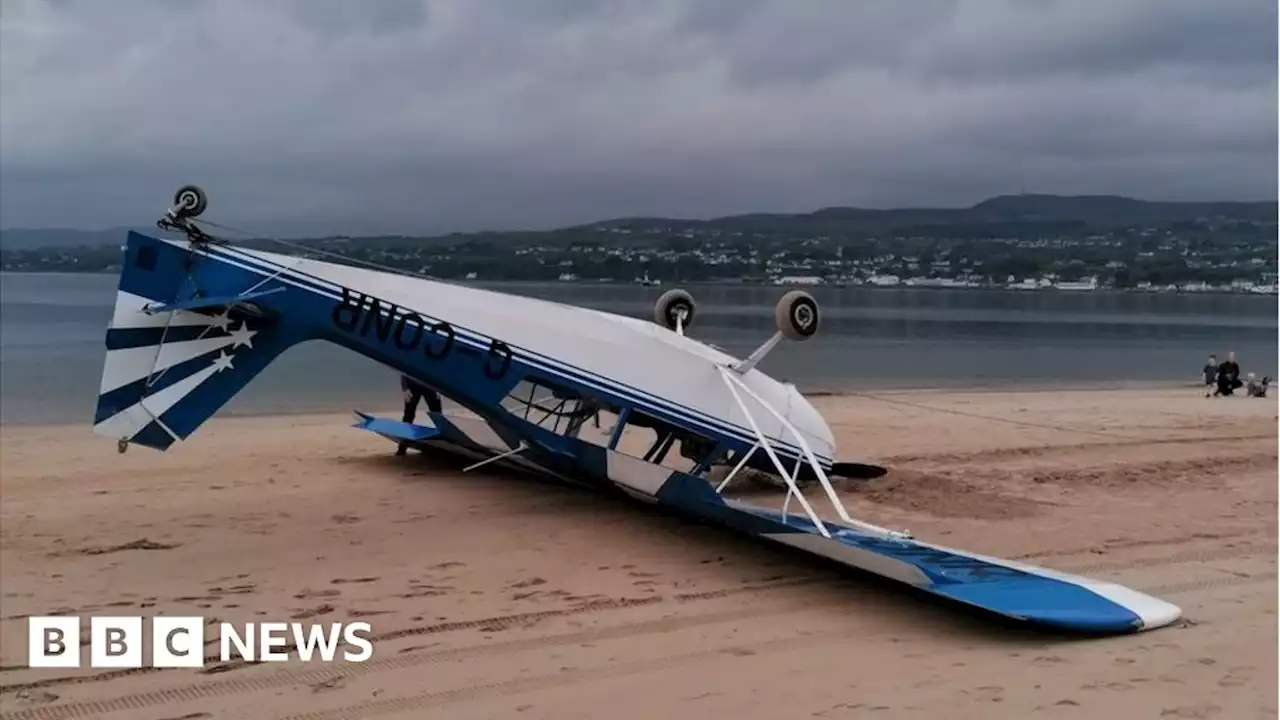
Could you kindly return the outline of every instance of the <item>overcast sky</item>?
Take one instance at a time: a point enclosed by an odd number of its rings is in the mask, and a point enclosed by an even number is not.
[[[153,221],[184,182],[202,185],[212,197],[209,218],[275,232],[413,232],[551,226],[630,215],[713,216],[750,211],[809,211],[825,206],[968,205],[998,193],[1116,193],[1152,199],[1275,199],[1277,190],[1276,0],[372,0],[4,0],[0,21],[0,223],[4,227],[104,227]]]

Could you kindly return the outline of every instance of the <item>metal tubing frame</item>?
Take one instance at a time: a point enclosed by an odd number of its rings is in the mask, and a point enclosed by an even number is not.
[[[865,531],[895,539],[910,538],[910,533],[906,531],[895,531],[858,520],[850,516],[831,484],[826,474],[803,435],[779,412],[744,383],[731,366],[719,366],[721,376],[748,422],[757,439],[756,446],[764,450],[788,487],[788,501],[793,494],[820,533],[825,537],[830,537],[830,533],[814,511],[795,483],[802,462],[807,461],[840,519],[849,525]],[[744,392],[769,413],[793,436],[801,449],[803,457],[798,457],[794,474],[789,473],[775,452],[769,439],[760,429],[759,425],[744,401],[739,390]],[[717,491],[722,490],[745,463],[749,453],[721,484]]]
[[[794,494],[816,528],[824,537],[830,538],[831,534],[795,484],[795,482],[775,453],[772,446],[767,437],[760,429],[755,419],[748,409],[734,386],[741,383],[737,379],[729,377],[732,371],[721,366],[720,372],[723,379],[747,420],[757,438],[757,446],[764,450],[788,487],[788,495]],[[728,477],[723,484],[728,484]]]
[[[616,450],[623,434],[630,415],[631,407],[623,407],[617,414],[617,421],[611,433],[607,447],[611,450]]]
[[[524,440],[520,440],[516,448],[513,448],[505,452],[485,458],[462,469],[462,472],[469,472],[489,464],[518,454],[526,450],[530,447]]]
[[[721,493],[728,484],[745,465],[748,460],[753,456],[756,451],[760,449],[760,443],[757,441],[739,460],[734,468],[726,475],[724,479],[716,489],[716,493]]]

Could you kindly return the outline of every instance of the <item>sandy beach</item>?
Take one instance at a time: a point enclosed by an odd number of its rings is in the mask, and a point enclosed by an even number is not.
[[[1205,398],[1195,387],[1005,392],[910,391],[816,397],[848,459],[884,464],[890,474],[844,492],[851,513],[881,525],[908,528],[921,539],[1120,582],[1180,605],[1185,618],[1172,627],[1125,637],[1080,640],[1019,631],[721,531],[580,491],[488,471],[468,473],[414,455],[396,459],[388,442],[350,428],[350,414],[215,418],[183,445],[163,454],[137,447],[124,454],[84,426],[4,427],[0,455],[0,720],[271,718],[719,718],[1216,718],[1276,718],[1277,401]],[[27,615],[198,615],[236,622],[297,619],[371,623],[375,653],[368,663],[211,664],[203,669],[69,670],[26,668]],[[761,503],[780,497],[758,489]]]

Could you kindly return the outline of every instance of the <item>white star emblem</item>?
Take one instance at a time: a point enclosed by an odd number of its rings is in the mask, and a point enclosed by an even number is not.
[[[232,349],[237,348],[243,345],[252,348],[251,338],[258,332],[248,328],[245,322],[241,321],[239,325],[234,329],[228,332],[232,340]]]
[[[224,332],[228,330],[230,323],[229,309],[224,309],[222,313],[213,317],[210,326],[215,327]]]
[[[215,373],[228,369],[233,369],[232,363],[233,358],[224,351],[220,351],[219,356],[213,360],[213,366]]]

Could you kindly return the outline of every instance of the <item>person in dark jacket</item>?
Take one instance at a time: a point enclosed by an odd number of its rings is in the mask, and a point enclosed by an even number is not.
[[[406,423],[413,423],[415,418],[418,404],[425,399],[430,412],[442,413],[442,404],[440,396],[435,390],[405,375],[401,375],[401,386],[404,399],[404,409],[402,421]],[[396,455],[406,455],[407,444],[401,441],[397,449]]]
[[[1240,369],[1236,361],[1234,352],[1229,352],[1226,360],[1219,364],[1217,378],[1217,389],[1214,394],[1215,396],[1222,395],[1228,396],[1233,395],[1233,391],[1243,385],[1242,381],[1239,379]]]

